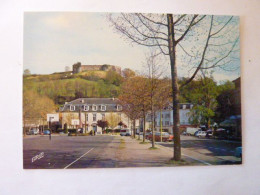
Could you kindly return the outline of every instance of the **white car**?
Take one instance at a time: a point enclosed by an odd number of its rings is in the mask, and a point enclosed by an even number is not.
[[[120,136],[130,136],[131,135],[131,131],[128,129],[123,129],[121,130],[120,131]]]
[[[200,138],[201,137],[206,137],[206,134],[208,134],[204,131],[197,131],[199,132],[195,135]]]

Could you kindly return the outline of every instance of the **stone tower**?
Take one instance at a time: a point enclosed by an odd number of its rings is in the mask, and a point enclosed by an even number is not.
[[[73,74],[81,72],[81,63],[79,62],[73,65]]]

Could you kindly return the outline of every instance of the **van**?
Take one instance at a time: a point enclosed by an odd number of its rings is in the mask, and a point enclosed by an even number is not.
[[[121,129],[120,132],[120,136],[130,136],[131,134],[130,130],[128,129]]]

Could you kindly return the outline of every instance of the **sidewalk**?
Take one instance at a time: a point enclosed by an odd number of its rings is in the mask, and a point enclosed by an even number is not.
[[[199,161],[185,156],[184,155],[182,159],[186,162],[179,164],[175,164],[169,163],[169,161],[173,156],[173,152],[167,148],[163,146],[156,145],[157,149],[152,149],[154,150],[148,149],[151,147],[151,143],[147,142],[146,144],[140,144],[141,140],[134,139],[129,137],[121,136],[123,137],[119,137],[116,139],[120,139],[120,145],[118,150],[117,151],[116,157],[118,161],[118,166],[121,167],[162,167],[169,166],[192,165],[204,165],[206,164]]]

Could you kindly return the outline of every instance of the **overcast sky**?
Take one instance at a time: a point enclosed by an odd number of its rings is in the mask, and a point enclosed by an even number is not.
[[[108,64],[121,66],[121,68],[129,68],[141,71],[145,60],[145,54],[149,51],[144,47],[130,44],[121,38],[119,34],[115,33],[106,19],[105,14],[97,13],[78,13],[62,12],[58,13],[42,12],[28,12],[24,14],[24,69],[29,69],[34,74],[47,74],[55,72],[60,72],[64,71],[66,66],[71,67],[74,63],[79,62],[86,65],[97,65]],[[240,70],[230,72],[216,71],[213,77],[217,80],[232,80],[240,76]],[[184,76],[185,70],[180,69],[179,76]],[[164,65],[167,66],[169,71],[169,64],[167,63]]]

